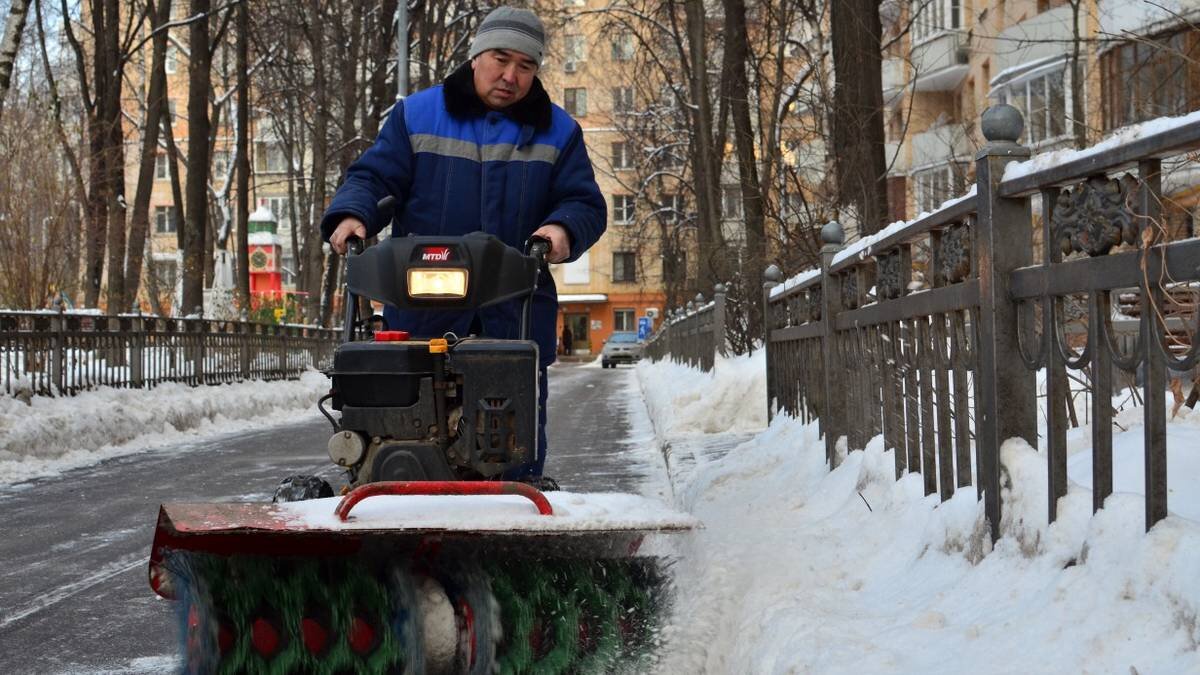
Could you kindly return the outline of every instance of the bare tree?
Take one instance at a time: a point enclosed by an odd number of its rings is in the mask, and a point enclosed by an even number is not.
[[[203,310],[204,267],[206,254],[206,234],[208,230],[208,212],[207,185],[210,167],[210,132],[209,99],[211,84],[209,17],[211,6],[210,0],[191,0],[190,12],[195,17],[205,17],[190,23],[188,47],[189,51],[188,146],[186,189],[187,212],[184,242],[182,314],[200,314]]]
[[[832,114],[833,143],[839,149],[833,154],[840,206],[853,206],[860,233],[869,234],[879,230],[887,214],[886,165],[884,158],[884,145],[881,55],[882,31],[878,0],[839,0],[832,3],[831,18],[834,69],[837,73]]]
[[[10,86],[14,66],[20,46],[22,38],[30,4],[28,0],[12,0],[7,18],[5,22],[3,36],[0,40],[0,119],[2,119],[4,104]]]
[[[116,303],[117,307],[126,308],[137,299],[143,264],[144,245],[149,229],[149,212],[156,160],[158,153],[159,134],[166,106],[166,89],[165,58],[167,46],[167,31],[159,30],[169,22],[172,4],[171,0],[160,0],[157,9],[151,0],[146,3],[151,18],[152,40],[152,55],[149,75],[150,84],[147,96],[139,171],[130,221],[129,244],[123,268],[123,283]]]

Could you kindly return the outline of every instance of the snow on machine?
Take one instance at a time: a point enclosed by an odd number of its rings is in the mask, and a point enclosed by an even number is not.
[[[663,560],[646,539],[650,533],[687,531],[694,523],[656,502],[635,495],[544,493],[529,484],[500,480],[505,472],[533,460],[537,442],[538,347],[528,339],[532,299],[549,244],[535,239],[524,254],[486,233],[472,233],[461,237],[395,237],[346,257],[345,336],[334,356],[331,393],[318,404],[335,429],[328,446],[332,462],[345,469],[349,483],[339,500],[328,483],[314,476],[284,479],[273,503],[162,504],[150,557],[149,583],[160,596],[175,600],[186,673],[538,673],[637,672],[652,656],[654,623],[664,608]],[[377,331],[371,341],[355,340],[360,296],[405,309],[470,310],[523,296],[522,339],[504,340],[472,336],[414,339],[400,331]]]

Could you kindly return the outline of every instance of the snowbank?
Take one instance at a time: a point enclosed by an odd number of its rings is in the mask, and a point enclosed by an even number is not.
[[[105,459],[175,443],[185,439],[260,426],[266,418],[271,423],[285,423],[315,415],[315,401],[329,389],[328,379],[318,371],[308,371],[298,381],[252,382],[193,388],[182,384],[166,383],[149,390],[104,388],[70,397],[33,397],[29,405],[15,398],[0,397],[0,484],[13,483],[96,463]]]
[[[1091,454],[1073,447],[1070,492],[1059,504],[1059,521],[1046,525],[1046,457],[1023,442],[1010,441],[1001,451],[1006,478],[1003,536],[993,550],[975,490],[967,488],[945,503],[924,494],[919,474],[894,479],[894,459],[878,437],[829,473],[817,427],[780,415],[767,428],[697,468],[676,492],[679,505],[696,515],[705,527],[685,538],[676,570],[676,607],[662,637],[667,648],[659,672],[748,673],[1171,673],[1200,672],[1200,523],[1176,514],[1192,508],[1196,444],[1174,443],[1168,466],[1193,484],[1171,493],[1172,515],[1146,534],[1140,495],[1115,493],[1098,515],[1091,514],[1091,493],[1080,479],[1089,469],[1080,458]],[[748,395],[739,378],[718,372],[708,376],[659,363],[639,366],[638,373],[661,445],[687,442],[683,432],[698,421],[719,430],[719,420],[750,419],[764,408],[761,397]],[[1132,427],[1117,436],[1116,472],[1128,470],[1127,449],[1142,430]],[[1200,412],[1171,423],[1181,433],[1200,431]],[[1133,489],[1134,481],[1118,476],[1117,489]],[[685,403],[674,412],[666,401]]]
[[[686,365],[663,361],[653,363],[646,359],[639,362],[637,368],[648,410],[660,436],[689,432],[712,433],[761,429],[766,423],[765,351],[759,350],[747,357],[717,358],[714,373],[706,373]]]

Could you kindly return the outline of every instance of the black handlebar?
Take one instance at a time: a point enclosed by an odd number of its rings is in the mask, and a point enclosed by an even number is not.
[[[527,243],[527,255],[534,257],[539,261],[539,267],[545,267],[551,248],[551,242],[547,239],[540,236],[533,236]]]
[[[347,255],[352,254],[357,255],[362,253],[364,249],[364,244],[363,240],[356,236],[349,236],[345,242],[347,251]]]

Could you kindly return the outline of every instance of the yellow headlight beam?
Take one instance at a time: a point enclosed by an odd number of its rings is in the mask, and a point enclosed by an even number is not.
[[[411,298],[462,298],[467,295],[468,271],[464,268],[417,268],[408,270],[408,293]]]

